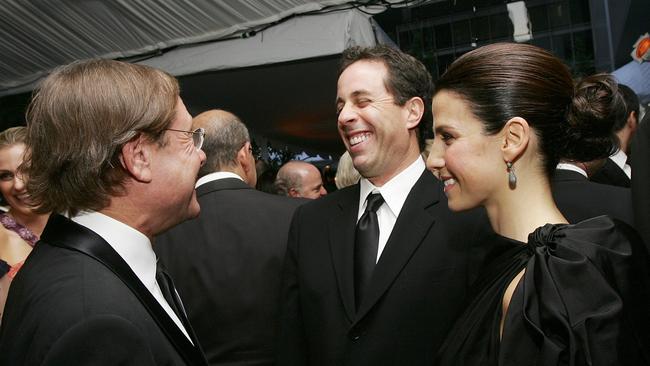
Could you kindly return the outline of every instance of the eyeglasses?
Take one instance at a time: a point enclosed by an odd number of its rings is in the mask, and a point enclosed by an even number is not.
[[[167,128],[169,129],[165,129],[165,130],[177,132],[181,132],[192,135],[193,144],[197,150],[201,149],[202,146],[204,141],[205,131],[203,128],[198,128],[193,131],[189,131]]]

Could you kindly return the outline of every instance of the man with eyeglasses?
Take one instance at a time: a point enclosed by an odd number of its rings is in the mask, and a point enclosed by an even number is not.
[[[174,278],[179,291],[183,296],[188,313],[210,364],[215,365],[274,365],[274,335],[278,322],[280,280],[290,221],[295,208],[304,202],[255,190],[256,168],[248,130],[238,117],[224,110],[210,110],[197,115],[193,121],[193,128],[204,128],[206,161],[200,170],[196,188],[198,200],[201,206],[201,215],[175,227],[156,238],[155,250]]]
[[[206,158],[201,149],[204,131],[192,128],[192,120],[179,96],[178,82],[172,76],[150,67],[109,60],[87,60],[60,67],[44,80],[29,107],[27,144],[30,150],[26,163],[27,188],[36,210],[53,213],[38,243],[13,282],[0,329],[0,365],[203,365],[207,364],[170,276],[158,262],[151,244],[154,236],[183,221],[197,216],[200,210],[194,189],[199,169]]]

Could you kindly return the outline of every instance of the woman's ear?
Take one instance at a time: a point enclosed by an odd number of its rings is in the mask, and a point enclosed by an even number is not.
[[[527,121],[520,117],[514,117],[507,121],[502,130],[503,134],[503,144],[501,148],[505,162],[513,162],[520,158],[527,148],[531,138],[530,134],[531,132],[530,127]]]
[[[125,170],[137,181],[145,183],[149,183],[152,178],[151,164],[152,150],[153,146],[141,135],[123,145],[121,152],[120,161]]]
[[[408,113],[407,120],[407,128],[412,129],[418,126],[421,121],[424,114],[424,101],[419,97],[413,97],[406,102],[405,106]]]

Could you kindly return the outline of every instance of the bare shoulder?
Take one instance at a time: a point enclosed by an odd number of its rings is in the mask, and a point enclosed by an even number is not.
[[[14,265],[23,261],[24,261],[33,248],[16,233],[5,228],[0,225],[0,258],[10,265]]]

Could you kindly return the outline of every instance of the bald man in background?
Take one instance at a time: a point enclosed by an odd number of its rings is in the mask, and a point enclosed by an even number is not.
[[[293,197],[300,197],[310,199],[316,199],[326,195],[327,191],[323,185],[322,177],[319,170],[313,165],[309,163],[301,161],[289,161],[279,169],[275,183],[278,194]]]
[[[235,115],[223,110],[211,110],[194,117],[193,128],[203,128],[205,132],[204,150],[207,160],[200,170],[196,187],[197,197],[202,209],[200,217],[178,226],[158,237],[154,247],[160,259],[174,277],[178,292],[183,296],[189,317],[196,326],[196,332],[210,365],[274,365],[273,337],[277,326],[281,271],[291,217],[296,207],[304,202],[255,190],[256,176],[255,161],[247,128]]]

